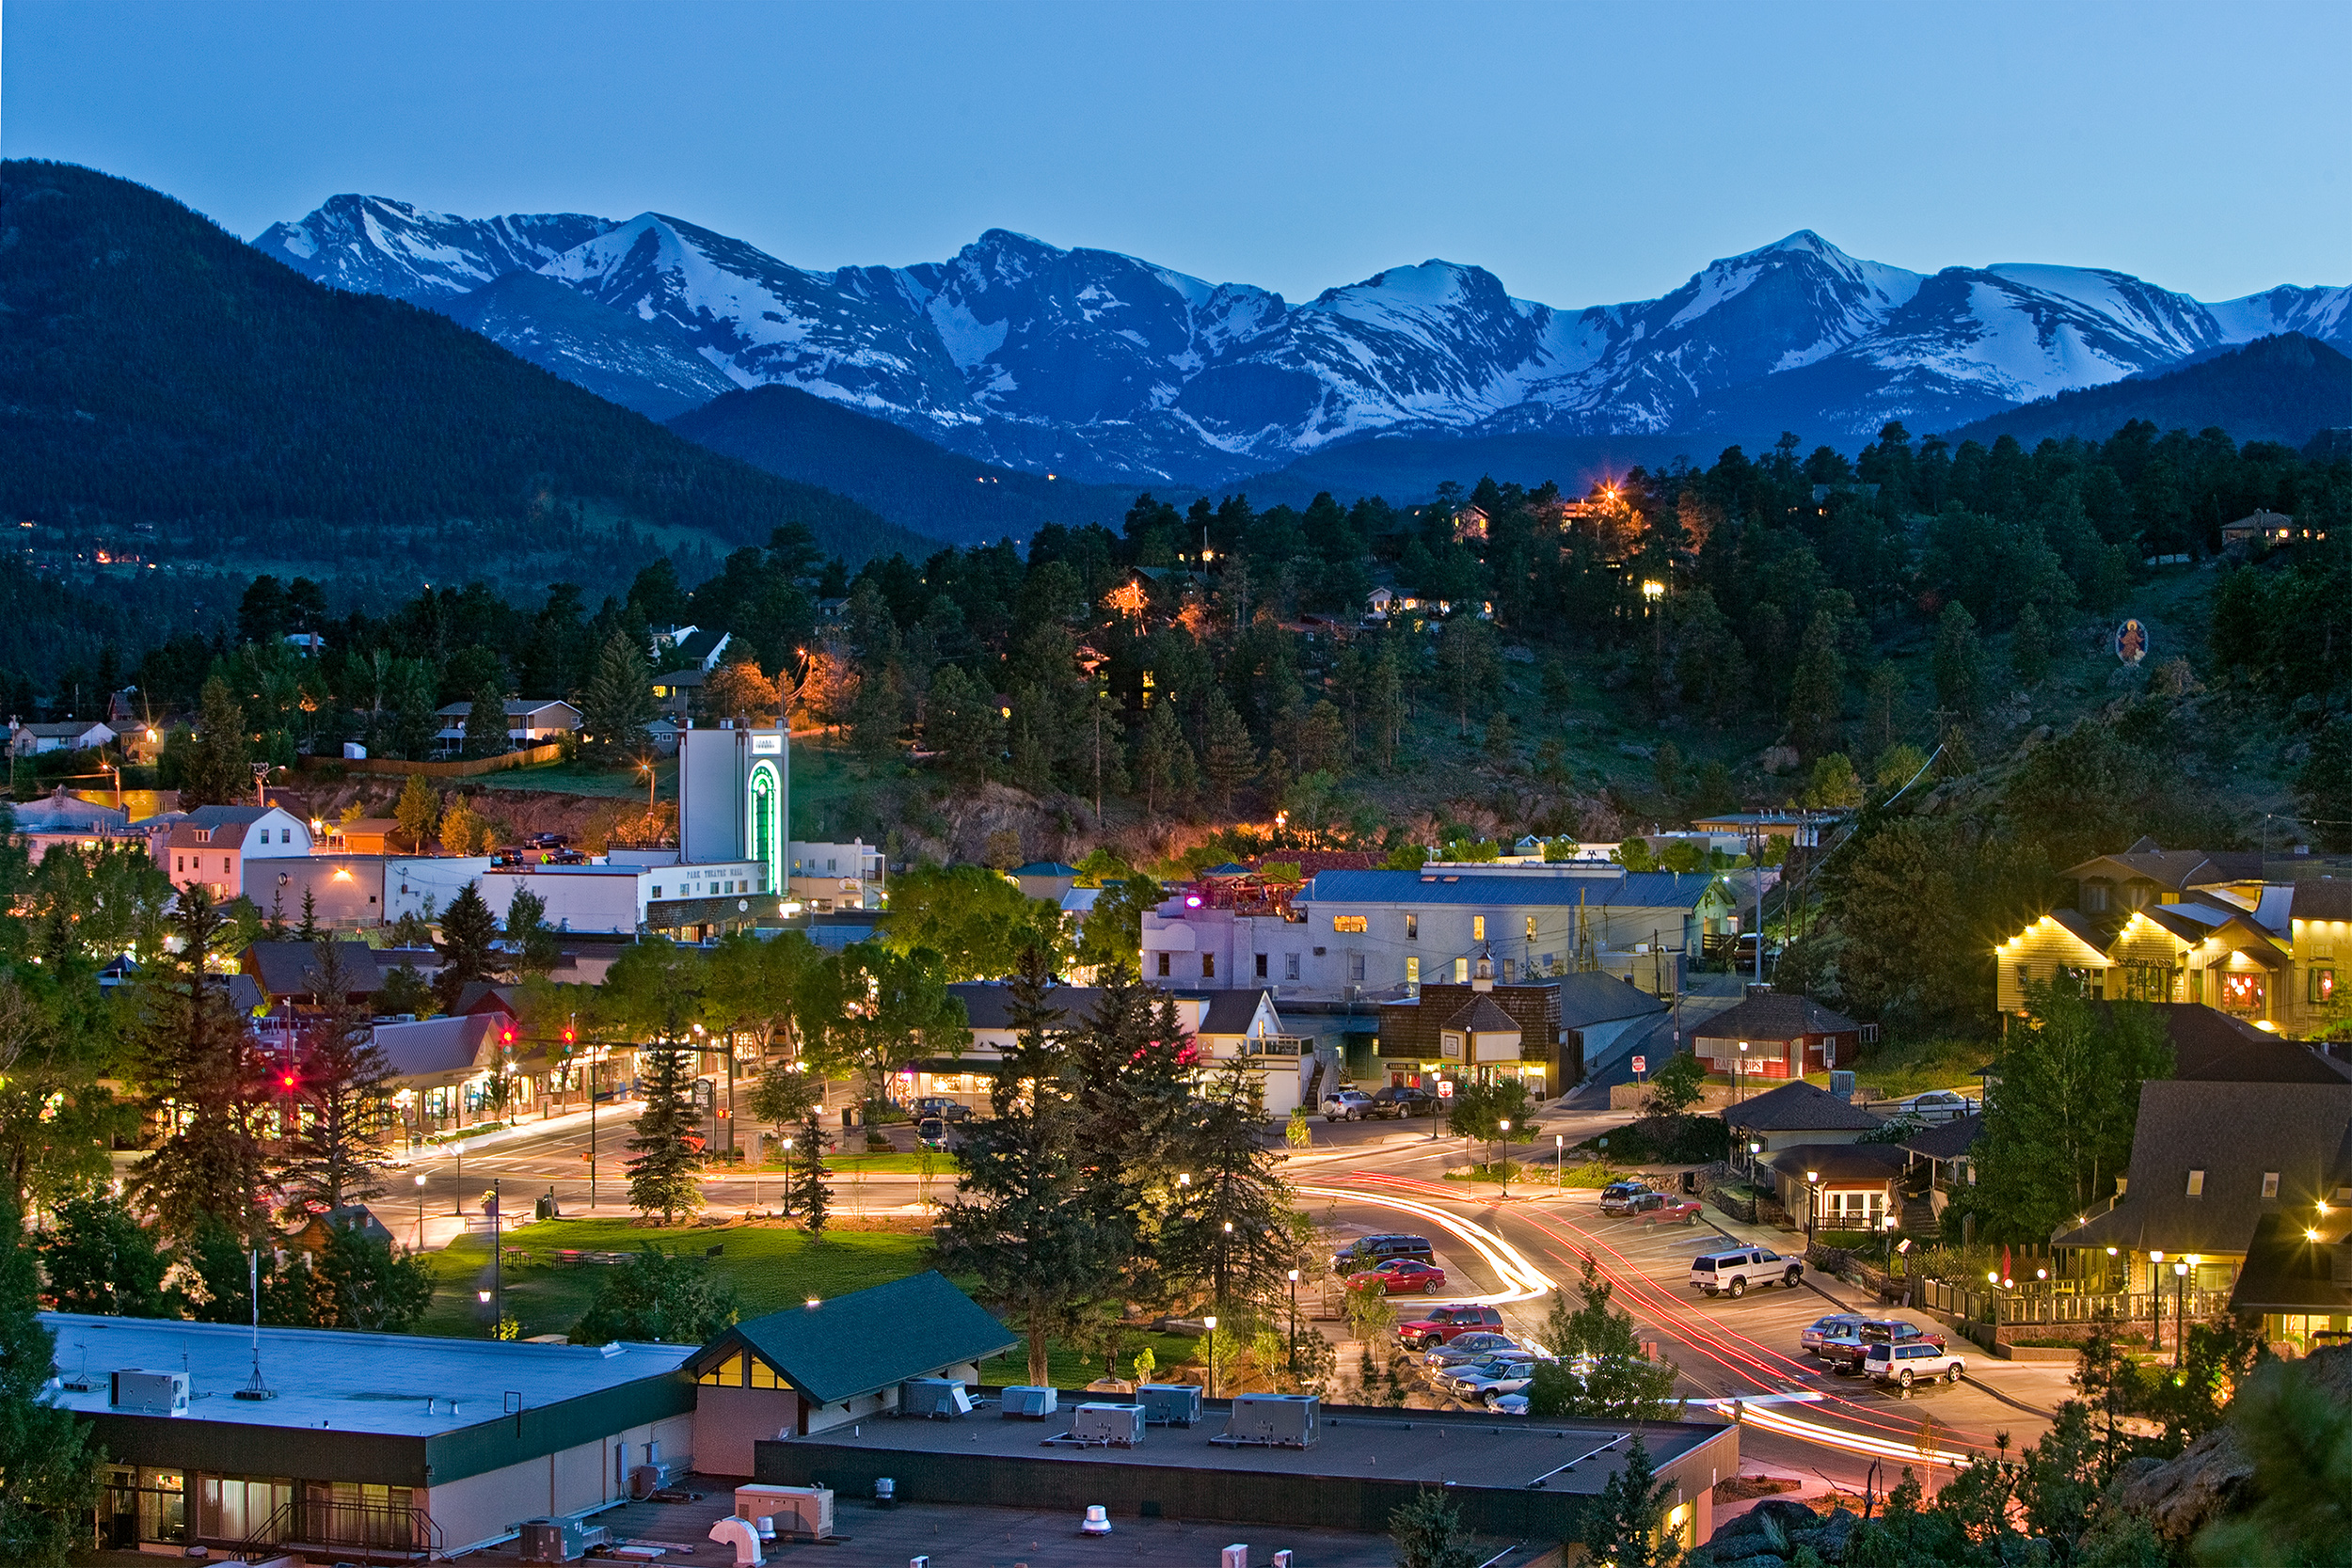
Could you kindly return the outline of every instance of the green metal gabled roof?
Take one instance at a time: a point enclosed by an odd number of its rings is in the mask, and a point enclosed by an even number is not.
[[[938,1272],[927,1272],[803,1307],[788,1308],[739,1323],[689,1359],[684,1370],[695,1376],[741,1349],[756,1354],[807,1398],[818,1403],[839,1402],[961,1363],[980,1361],[1011,1348],[1019,1338]]]

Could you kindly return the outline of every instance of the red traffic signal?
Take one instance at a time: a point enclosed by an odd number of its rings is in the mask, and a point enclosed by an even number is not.
[[[567,1046],[575,1042],[575,1031],[567,1027],[563,1033],[563,1038]]]
[[[281,1080],[282,1085],[289,1089],[294,1088],[296,1084],[296,1078],[294,1074],[289,1072],[282,1075]]]
[[[515,1037],[511,1026],[501,1028],[501,1037],[502,1045],[512,1046]]]

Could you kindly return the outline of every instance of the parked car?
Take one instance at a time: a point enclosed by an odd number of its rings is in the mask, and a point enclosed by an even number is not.
[[[1433,1262],[1414,1258],[1392,1259],[1350,1275],[1346,1282],[1348,1289],[1369,1289],[1375,1280],[1391,1295],[1414,1292],[1435,1294],[1445,1288],[1447,1281],[1445,1271]]]
[[[1695,1225],[1700,1217],[1701,1206],[1695,1199],[1662,1193],[1651,1192],[1636,1195],[1629,1199],[1619,1211],[1620,1214],[1643,1224],[1671,1224]]]
[[[1438,1307],[1422,1321],[1400,1325],[1398,1332],[1402,1343],[1425,1347],[1424,1366],[1438,1370],[1516,1348],[1516,1341],[1499,1329],[1470,1326],[1473,1323],[1501,1321],[1494,1308],[1472,1307]],[[1444,1314],[1444,1322],[1432,1322]]]
[[[1979,1108],[1975,1101],[1955,1091],[1939,1089],[1928,1091],[1896,1102],[1893,1108],[1898,1114],[1906,1114],[1930,1123],[1955,1120],[1974,1113]]]
[[[1876,1343],[1869,1345],[1862,1370],[1873,1382],[1893,1383],[1909,1389],[1915,1382],[1941,1378],[1948,1384],[1957,1384],[1965,1371],[1964,1359],[1949,1352],[1942,1343],[1924,1339],[1908,1343]]]
[[[1629,1179],[1611,1183],[1602,1189],[1600,1196],[1600,1207],[1602,1214],[1612,1216],[1620,1215],[1626,1212],[1626,1205],[1634,1198],[1652,1190],[1645,1180]]]
[[[1455,1341],[1489,1338],[1499,1341],[1493,1348],[1507,1348],[1515,1342],[1502,1333],[1502,1320],[1498,1309],[1488,1306],[1459,1303],[1430,1308],[1415,1320],[1399,1324],[1397,1332],[1401,1344],[1427,1349],[1453,1345]]]
[[[1827,1339],[1846,1331],[1858,1328],[1865,1320],[1860,1314],[1840,1313],[1822,1316],[1803,1329],[1800,1336],[1801,1349],[1807,1354],[1819,1356],[1822,1345]]]
[[[946,1121],[937,1116],[923,1117],[916,1125],[916,1136],[919,1148],[942,1151],[947,1147],[948,1130]]]
[[[1337,1254],[1333,1259],[1334,1272],[1348,1275],[1392,1259],[1412,1258],[1426,1259],[1433,1258],[1435,1249],[1426,1238],[1416,1235],[1394,1233],[1378,1233],[1359,1238]]]
[[[1457,1398],[1477,1401],[1491,1393],[1498,1395],[1523,1392],[1534,1376],[1534,1359],[1514,1359],[1492,1358],[1452,1368],[1433,1379],[1439,1389]]]
[[[1408,1085],[1392,1085],[1379,1090],[1371,1096],[1370,1116],[1404,1120],[1418,1116],[1435,1116],[1438,1098],[1427,1090]]]
[[[929,1096],[918,1100],[909,1108],[915,1118],[935,1117],[951,1123],[964,1121],[972,1116],[971,1108],[960,1101],[942,1096]]]
[[[1940,1349],[1947,1343],[1942,1336],[1903,1320],[1865,1319],[1851,1328],[1826,1338],[1818,1354],[1833,1371],[1850,1375],[1863,1370],[1869,1351],[1873,1346],[1927,1343]]]
[[[1374,1113],[1374,1098],[1357,1089],[1343,1088],[1326,1095],[1321,1102],[1322,1113],[1327,1121],[1361,1119]]]
[[[1700,1255],[1692,1261],[1689,1284],[1710,1297],[1722,1292],[1738,1299],[1750,1288],[1778,1283],[1793,1290],[1804,1275],[1803,1261],[1756,1245]]]
[[[1529,1413],[1529,1398],[1524,1392],[1494,1395],[1486,1402],[1488,1409],[1496,1414],[1523,1417]]]

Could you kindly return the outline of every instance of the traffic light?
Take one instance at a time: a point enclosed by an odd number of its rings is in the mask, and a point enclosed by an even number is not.
[[[295,1075],[291,1070],[281,1074],[281,1085],[290,1091],[295,1087],[297,1080]]]
[[[563,1032],[563,1039],[567,1047],[575,1043],[575,1031],[567,1026]]]
[[[515,1039],[514,1029],[510,1025],[502,1027],[501,1034],[501,1046],[509,1047],[513,1045]]]

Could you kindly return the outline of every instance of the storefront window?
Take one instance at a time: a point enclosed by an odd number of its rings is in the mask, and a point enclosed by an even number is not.
[[[2220,977],[2220,1001],[2224,1010],[2258,1015],[2264,1011],[2265,998],[2264,976],[2255,973],[2223,973]]]
[[[183,1472],[144,1467],[139,1470],[136,1506],[139,1542],[181,1543],[186,1541],[186,1479]]]

